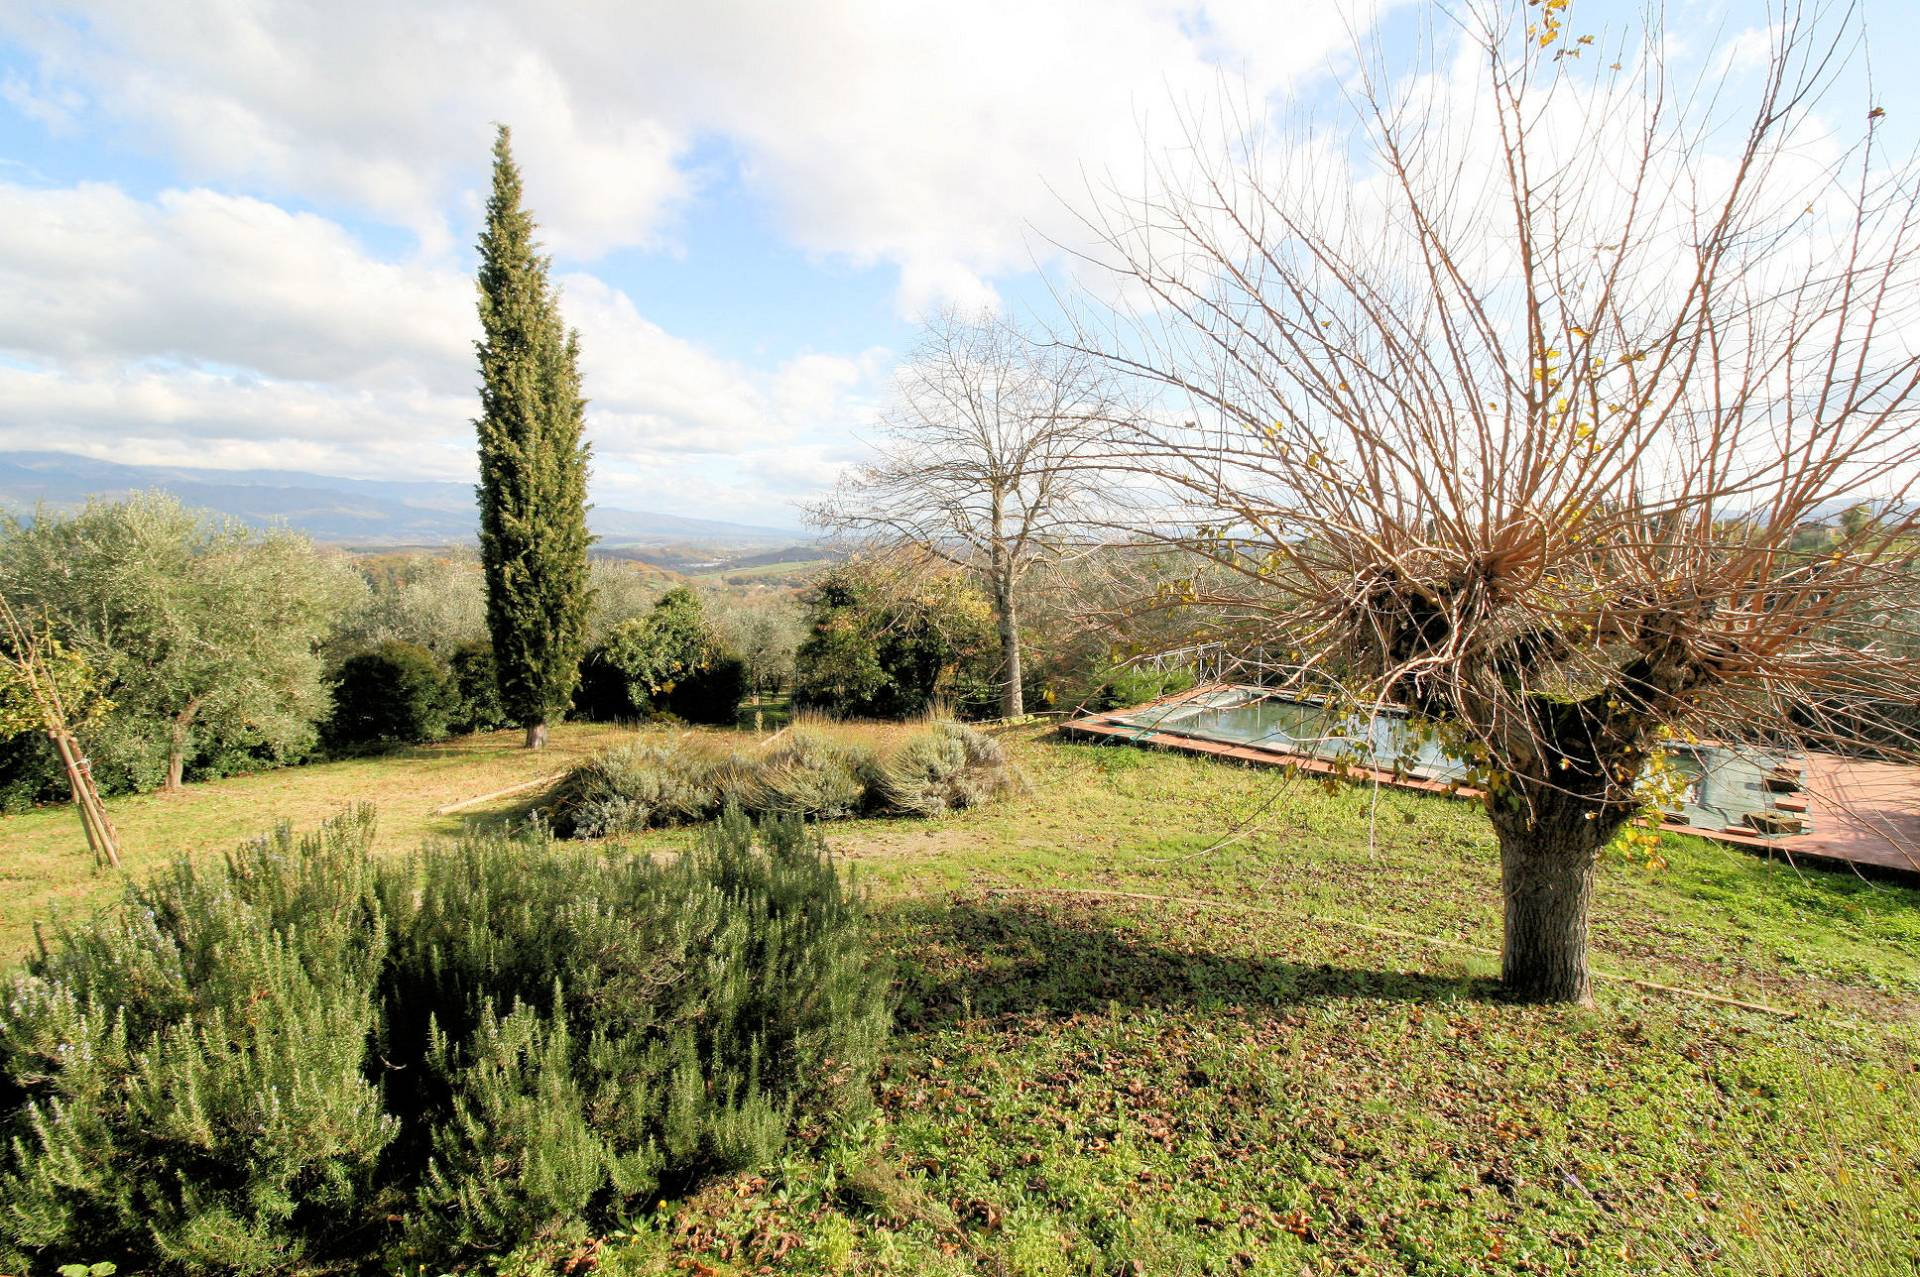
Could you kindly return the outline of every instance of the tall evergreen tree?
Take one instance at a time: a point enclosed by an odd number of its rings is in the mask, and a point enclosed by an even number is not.
[[[488,618],[503,702],[512,720],[524,727],[529,749],[545,745],[548,721],[566,710],[577,681],[590,603],[586,490],[589,449],[583,439],[585,401],[580,394],[577,333],[564,328],[549,275],[550,260],[537,252],[534,221],[521,204],[522,187],[507,128],[500,125],[494,147],[493,185],[479,246],[481,261],[477,279],[483,336],[476,344],[482,378],[482,415],[476,421],[480,460],[481,553],[487,582]]]

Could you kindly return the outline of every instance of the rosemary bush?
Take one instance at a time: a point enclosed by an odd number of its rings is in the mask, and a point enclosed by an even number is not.
[[[0,1164],[0,1262],[19,1272],[83,1251],[137,1272],[314,1272],[381,1264],[452,1264],[526,1245],[574,1241],[709,1173],[766,1163],[800,1120],[860,1105],[888,1024],[884,977],[868,952],[860,900],[798,820],[751,821],[730,809],[672,863],[562,850],[536,837],[479,837],[378,864],[369,857],[374,818],[361,809],[299,840],[284,830],[216,862],[180,864],[96,919],[63,925],[13,984],[0,1025],[0,1086],[8,1137]]]

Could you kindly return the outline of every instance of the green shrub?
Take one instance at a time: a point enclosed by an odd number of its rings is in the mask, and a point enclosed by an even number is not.
[[[810,632],[797,649],[792,699],[795,706],[843,716],[877,715],[880,710],[896,708],[902,699],[896,692],[892,677],[882,662],[879,642],[872,624],[850,604],[840,604],[838,594],[827,594],[823,589],[814,601]]]
[[[581,662],[581,685],[574,698],[574,714],[595,721],[620,721],[666,713],[691,722],[732,724],[745,693],[745,664],[725,649],[705,615],[699,596],[685,586],[669,589],[646,614],[615,624]]]
[[[1014,786],[1014,773],[999,742],[980,732],[953,722],[937,722],[913,736],[886,758],[879,772],[879,795],[886,809],[897,814],[928,817],[981,804]]]
[[[886,1030],[885,980],[868,955],[860,901],[798,821],[770,822],[759,833],[735,810],[674,863],[559,851],[537,838],[482,837],[375,865],[369,812],[339,818],[299,842],[283,831],[220,862],[180,865],[96,920],[58,927],[52,946],[15,979],[1,1023],[0,1261],[16,1272],[84,1252],[137,1272],[310,1273],[457,1263],[531,1244],[581,1238],[706,1173],[763,1164],[777,1153],[796,1119],[860,1104]]]
[[[997,741],[965,725],[942,720],[915,731],[894,746],[878,748],[868,740],[887,729],[856,729],[833,723],[812,723],[790,728],[766,753],[721,755],[685,742],[641,741],[609,748],[572,767],[553,792],[547,810],[553,830],[565,837],[597,838],[704,820],[731,803],[754,815],[830,820],[875,813],[925,817],[978,805],[1017,786],[1018,778]]]
[[[221,860],[181,863],[146,886],[129,886],[125,907],[93,922],[57,925],[53,944],[13,984],[0,1028],[0,1092],[8,1138],[0,1189],[0,1253],[12,1271],[28,1271],[34,1259],[79,1253],[176,1271],[253,1273],[318,1266],[351,1249],[387,1201],[376,1175],[399,1128],[364,1066],[379,1019],[378,987],[389,941],[366,853],[374,824],[364,808],[297,842],[286,829]]]
[[[807,632],[795,654],[793,704],[835,716],[890,719],[911,718],[942,704],[965,717],[989,714],[997,700],[998,645],[987,600],[957,571],[906,570],[899,564],[857,559],[828,570],[801,598],[807,610]]]
[[[872,752],[855,742],[841,740],[815,728],[797,727],[789,730],[779,744],[754,767],[745,785],[748,805],[758,812],[823,819],[842,819],[862,813],[878,780],[878,764]]]
[[[1195,687],[1196,679],[1193,669],[1183,667],[1166,670],[1159,670],[1143,666],[1125,666],[1112,669],[1103,683],[1087,703],[1088,709],[1096,712],[1137,706]]]
[[[0,814],[17,814],[40,804],[66,801],[71,795],[64,765],[50,739],[43,732],[28,731],[0,740]]]
[[[63,763],[45,732],[31,731],[0,741],[0,813],[16,814],[41,804],[63,804],[71,800],[70,783]],[[100,792],[108,797],[159,784],[164,779],[165,746],[133,739],[130,732],[138,725],[109,719],[89,726],[80,738]],[[310,761],[316,742],[311,733],[303,737],[291,733],[272,742],[245,742],[243,733],[235,731],[219,737],[210,737],[188,756],[186,775],[195,781],[255,773]]]
[[[457,693],[446,669],[432,653],[414,644],[393,640],[345,659],[335,678],[333,712],[326,729],[327,744],[338,751],[405,743],[421,743],[445,738],[457,706]]]
[[[885,1033],[884,980],[866,954],[860,906],[817,841],[795,821],[764,824],[758,849],[748,819],[735,810],[708,828],[691,852],[664,866],[645,856],[612,860],[593,852],[528,856],[527,846],[493,838],[417,859],[414,873],[387,879],[384,897],[396,920],[382,1055],[411,1066],[396,1073],[420,1089],[403,1106],[426,1115],[431,1139],[407,1152],[424,1163],[409,1233],[419,1257],[505,1249],[534,1237],[562,1238],[650,1199],[661,1183],[763,1163],[777,1152],[796,1113],[825,1113],[859,1103]]]
[[[638,831],[651,826],[683,823],[712,817],[722,806],[722,762],[692,750],[669,744],[633,743],[602,751],[569,770],[550,802],[550,819],[557,833],[567,837],[594,838]]]
[[[608,649],[602,644],[590,649],[581,662],[579,677],[572,704],[572,717],[593,722],[623,722],[635,720],[643,716],[642,704],[636,704],[628,675],[616,666]]]
[[[666,707],[672,714],[689,723],[728,726],[736,723],[740,706],[746,697],[748,681],[746,663],[738,656],[716,649],[703,666],[680,679],[666,695]]]
[[[450,730],[462,733],[494,730],[509,724],[510,718],[500,694],[496,666],[490,642],[483,639],[467,641],[454,648],[447,658],[453,693],[453,707],[450,717]]]

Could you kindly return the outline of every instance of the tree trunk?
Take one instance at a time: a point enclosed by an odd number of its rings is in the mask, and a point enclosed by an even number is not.
[[[1015,567],[1004,534],[1004,502],[1002,494],[997,490],[992,494],[989,574],[1001,653],[1001,714],[1003,718],[1018,718],[1024,716],[1024,705],[1017,607],[1014,592]]]
[[[1010,587],[1001,588],[996,604],[1002,660],[1002,672],[1001,713],[1003,718],[1014,719],[1024,716],[1023,676],[1019,635],[1017,605]]]
[[[185,755],[190,736],[190,728],[200,706],[197,698],[190,702],[172,721],[169,747],[167,777],[164,788],[168,791],[178,791],[183,788]]]
[[[525,748],[536,750],[544,748],[548,742],[549,734],[548,725],[543,721],[526,724],[525,729]]]
[[[1537,798],[1533,818],[1518,812],[1494,817],[1501,850],[1504,920],[1501,980],[1508,994],[1521,1001],[1591,1004],[1592,994],[1587,959],[1590,901],[1599,844],[1595,822],[1586,821],[1582,809],[1555,797]]]

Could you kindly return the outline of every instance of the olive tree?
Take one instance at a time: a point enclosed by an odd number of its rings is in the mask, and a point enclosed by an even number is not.
[[[791,594],[781,591],[764,591],[748,594],[714,591],[707,597],[705,606],[727,647],[736,652],[744,665],[749,692],[756,697],[772,694],[787,686],[793,678],[796,650],[802,638],[802,621],[800,605]]]
[[[20,612],[43,618],[50,635],[85,659],[98,688],[113,708],[99,727],[81,735],[91,752],[137,786],[159,781],[176,790],[197,750],[211,743],[287,756],[307,749],[330,704],[320,646],[337,614],[356,594],[356,581],[343,559],[322,553],[305,537],[279,528],[262,531],[184,507],[170,496],[148,492],[117,502],[94,501],[73,515],[42,513],[30,522],[8,519],[0,528],[0,587]]]
[[[1395,700],[1472,761],[1499,846],[1505,913],[1503,982],[1522,999],[1587,1000],[1588,909],[1598,854],[1642,806],[1636,785],[1651,754],[1674,732],[1763,747],[1845,747],[1858,720],[1803,713],[1833,693],[1920,702],[1920,668],[1887,601],[1920,597],[1912,487],[1920,467],[1920,256],[1914,245],[1920,172],[1866,95],[1856,12],[1780,0],[1741,47],[1680,73],[1655,13],[1624,33],[1582,28],[1579,4],[1486,0],[1456,15],[1404,75],[1366,49],[1339,114],[1256,131],[1190,117],[1191,148],[1166,160],[1149,192],[1093,196],[1086,206],[1121,299],[1079,342],[1155,386],[1157,410],[1128,423],[1108,461],[1159,486],[1158,520],[1137,530],[1224,568],[1195,598],[1249,619],[1247,640],[1287,647],[1357,707]],[[1812,554],[1795,548],[1795,528],[1866,497],[1876,510]]]
[[[338,661],[390,641],[416,644],[444,658],[465,644],[486,640],[486,590],[478,556],[463,548],[430,553],[392,554],[360,558],[355,565],[364,584],[359,595],[342,614],[327,642],[328,654]]]

